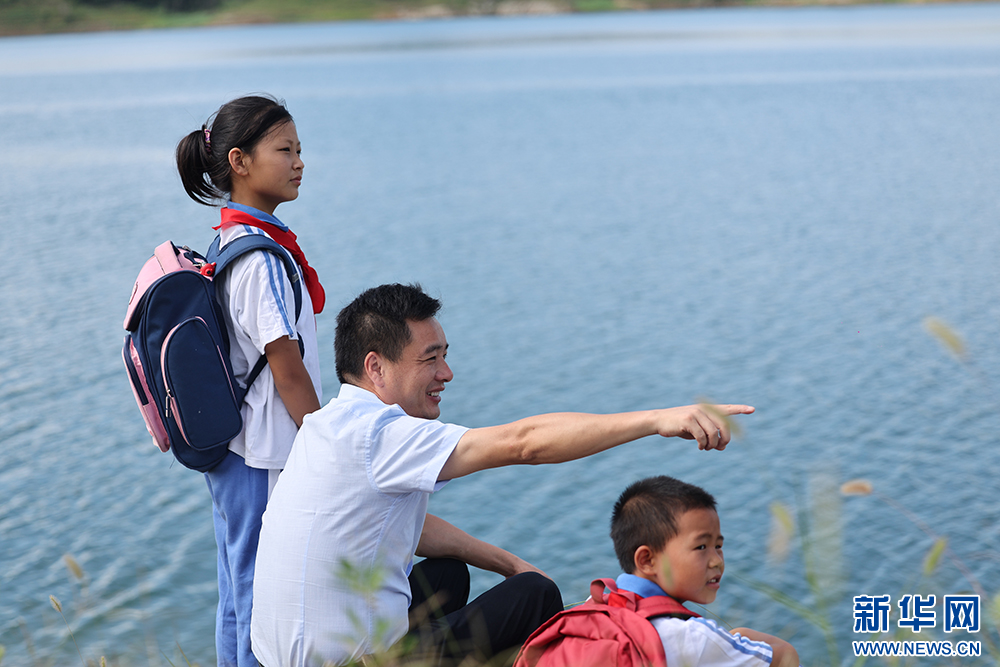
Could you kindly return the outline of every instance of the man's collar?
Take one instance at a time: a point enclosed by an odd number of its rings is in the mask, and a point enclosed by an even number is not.
[[[616,580],[616,584],[618,588],[635,593],[644,598],[654,596],[659,596],[668,595],[659,585],[652,581],[632,574],[628,574],[622,573]]]
[[[346,383],[342,384],[338,395],[338,399],[367,400],[365,401],[375,402],[386,405],[376,394],[368,390],[353,384]]]

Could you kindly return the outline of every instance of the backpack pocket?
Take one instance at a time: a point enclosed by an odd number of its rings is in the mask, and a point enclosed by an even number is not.
[[[123,360],[131,380],[130,384],[134,396],[144,420],[147,429],[153,440],[154,445],[158,447],[161,452],[167,452],[170,448],[169,438],[149,388],[148,378],[131,336],[126,334],[122,354]]]
[[[205,450],[226,445],[242,430],[242,419],[231,373],[223,351],[216,342],[209,327],[201,317],[192,317],[176,325],[165,338],[161,350],[161,365],[167,398],[166,415],[168,420],[173,419],[183,439],[192,449]]]

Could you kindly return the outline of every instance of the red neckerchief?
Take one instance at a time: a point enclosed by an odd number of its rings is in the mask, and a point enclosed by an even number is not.
[[[289,230],[284,230],[272,224],[261,220],[249,214],[230,208],[221,208],[222,223],[212,229],[221,230],[240,224],[246,224],[263,230],[282,247],[289,251],[296,262],[300,267],[305,284],[312,301],[314,313],[321,313],[325,305],[325,291],[318,278],[316,271],[309,265],[303,252],[297,242],[295,234]]]

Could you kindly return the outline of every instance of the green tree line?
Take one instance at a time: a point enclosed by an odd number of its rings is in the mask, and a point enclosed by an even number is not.
[[[222,4],[222,0],[69,0],[61,3],[57,3],[32,0],[0,0],[0,8],[21,7],[28,8],[35,6],[41,9],[62,5],[69,7],[76,5],[80,6],[104,8],[109,6],[130,7],[142,9],[158,9],[181,12],[218,9]]]
[[[221,0],[76,0],[79,4],[99,7],[111,5],[130,5],[143,8],[160,8],[169,11],[192,11],[217,9],[221,4]]]

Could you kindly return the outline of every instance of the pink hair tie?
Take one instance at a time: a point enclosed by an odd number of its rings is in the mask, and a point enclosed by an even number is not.
[[[206,148],[206,152],[211,153],[211,148],[210,131],[207,127],[203,127],[204,139],[205,144]]]

